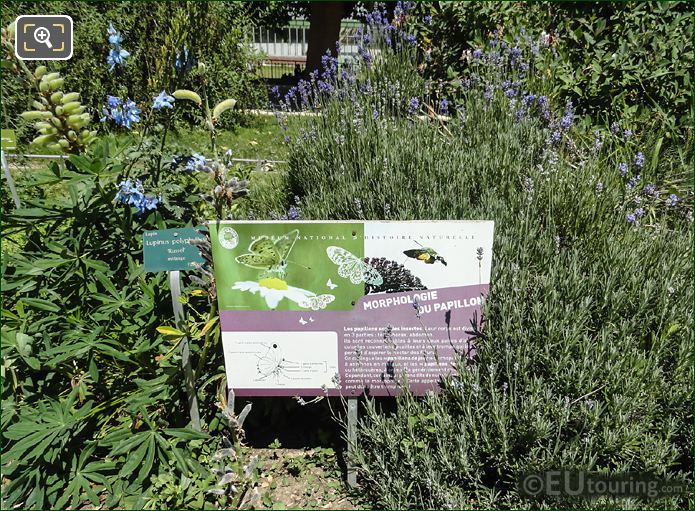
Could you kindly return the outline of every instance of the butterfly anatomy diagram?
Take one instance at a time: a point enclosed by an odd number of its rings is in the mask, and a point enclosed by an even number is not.
[[[256,366],[257,374],[254,381],[260,382],[270,380],[277,385],[289,384],[311,379],[314,374],[318,373],[327,374],[329,369],[329,364],[327,360],[302,361],[296,360],[291,360],[286,357],[281,347],[276,343],[271,344],[261,344],[263,350],[254,355],[257,359]]]

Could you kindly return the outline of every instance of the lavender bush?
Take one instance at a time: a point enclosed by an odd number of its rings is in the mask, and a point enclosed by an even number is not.
[[[361,491],[378,508],[556,507],[652,507],[656,504],[634,501],[527,501],[518,496],[517,479],[523,473],[558,468],[612,472],[639,472],[691,480],[692,457],[691,354],[692,325],[692,195],[674,189],[674,178],[681,170],[663,164],[654,145],[636,146],[629,126],[598,127],[586,133],[575,125],[578,104],[568,102],[557,112],[543,96],[542,82],[527,80],[524,52],[497,44],[470,56],[480,60],[478,73],[469,75],[449,97],[443,98],[420,77],[408,37],[408,10],[390,30],[367,51],[375,57],[340,66],[328,86],[310,82],[313,97],[305,105],[323,114],[309,119],[290,140],[289,179],[291,194],[299,196],[306,219],[493,219],[496,223],[492,284],[474,364],[462,364],[454,376],[442,382],[442,392],[419,400],[405,393],[393,414],[379,413],[377,402],[367,400],[354,459],[363,484]],[[688,496],[658,502],[661,507],[687,507]],[[373,21],[377,35],[394,22]],[[451,118],[436,113],[445,98]],[[386,68],[399,70],[397,87]]]
[[[600,121],[619,112],[621,116],[639,124],[641,132],[653,130],[659,134],[679,143],[692,142],[692,63],[693,59],[692,26],[693,4],[686,2],[591,3],[587,2],[560,3],[547,1],[530,3],[492,2],[477,4],[465,2],[451,2],[435,7],[431,4],[419,4],[419,9],[432,13],[430,22],[419,25],[430,54],[427,72],[433,79],[449,80],[451,73],[462,72],[469,68],[471,61],[467,58],[475,48],[485,44],[493,31],[504,32],[503,39],[513,46],[514,37],[522,27],[556,49],[552,65],[543,69],[549,86],[545,93],[561,103],[570,98],[580,103],[586,115]]]

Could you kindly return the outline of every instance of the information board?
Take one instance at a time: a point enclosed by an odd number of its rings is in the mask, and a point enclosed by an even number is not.
[[[372,395],[395,395],[406,381],[417,395],[437,387],[440,376],[450,372],[457,356],[472,357],[476,351],[469,334],[474,314],[480,319],[480,309],[489,287],[494,223],[490,221],[418,221],[406,222],[364,221],[230,222],[209,222],[228,385],[240,396],[285,396],[336,395],[353,396],[368,392]]]

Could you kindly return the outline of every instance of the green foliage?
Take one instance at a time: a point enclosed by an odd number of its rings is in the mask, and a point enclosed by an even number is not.
[[[341,85],[349,92],[321,98],[322,118],[310,118],[289,147],[289,183],[307,218],[412,220],[417,219],[495,220],[492,284],[477,338],[478,359],[471,365],[461,364],[439,394],[418,399],[404,393],[394,414],[382,413],[376,401],[367,400],[353,459],[362,479],[362,492],[377,508],[562,507],[607,506],[608,501],[526,501],[518,494],[517,477],[528,472],[558,469],[645,473],[691,481],[692,453],[692,270],[692,205],[669,206],[664,199],[673,192],[672,183],[692,165],[686,160],[680,168],[662,154],[657,139],[649,146],[638,146],[634,139],[602,129],[603,147],[596,148],[578,128],[563,128],[555,142],[552,135],[562,114],[551,113],[549,122],[535,112],[517,119],[518,98],[510,100],[499,89],[487,100],[484,87],[472,86],[449,98],[458,113],[450,120],[381,107],[379,92],[350,96],[351,83]],[[687,495],[658,502],[661,507],[685,507]],[[636,196],[646,212],[631,223],[627,218],[635,209]],[[639,149],[647,156],[643,168],[632,164]],[[375,71],[370,72],[372,91],[382,90]],[[436,103],[423,88],[419,96],[424,105]],[[653,182],[661,194],[652,197],[643,185]],[[630,172],[623,178],[616,166],[629,161]],[[642,182],[629,184],[633,170],[642,174]],[[652,507],[652,503],[629,502],[629,507]],[[686,186],[680,192],[690,203],[691,191]],[[371,115],[376,103],[380,115]]]
[[[86,152],[32,173],[22,191],[25,207],[7,215],[3,222],[2,295],[2,414],[3,504],[36,509],[90,506],[113,508],[204,508],[273,506],[270,493],[262,500],[257,489],[259,462],[243,448],[243,424],[251,405],[236,416],[233,395],[227,396],[213,283],[208,279],[183,284],[186,322],[172,326],[170,294],[164,274],[145,275],[142,265],[142,230],[197,225],[206,218],[278,217],[293,203],[310,219],[493,219],[496,223],[492,286],[477,333],[477,359],[442,382],[442,393],[417,399],[404,392],[394,413],[386,414],[368,399],[353,459],[363,480],[363,496],[382,508],[579,506],[575,502],[522,501],[515,482],[520,474],[554,468],[644,473],[692,481],[692,269],[692,156],[683,119],[690,109],[689,73],[679,57],[693,55],[690,42],[682,36],[689,11],[683,4],[593,5],[445,4],[416,47],[378,35],[372,66],[357,66],[353,80],[336,79],[337,95],[310,87],[311,106],[322,115],[301,117],[291,129],[279,118],[288,143],[289,172],[254,175],[220,161],[207,162],[206,172],[186,173],[169,164],[169,113],[153,113],[137,136],[105,137]],[[212,153],[218,152],[217,130],[235,121],[232,96],[252,106],[255,96],[247,52],[241,43],[248,5],[218,3],[138,4],[94,4],[54,3],[56,11],[74,13],[77,45],[74,61],[55,65],[66,77],[65,84],[46,79],[45,88],[79,85],[85,105],[100,109],[107,92],[125,94],[145,102],[164,88],[183,99],[173,115],[207,127]],[[557,57],[542,56],[523,80],[529,90],[550,94],[558,105],[573,96],[597,120],[620,108],[622,129],[647,125],[650,111],[659,129],[638,140],[599,126],[596,146],[589,117],[581,126],[558,128],[562,114],[518,113],[519,95],[510,100],[499,87],[511,70],[460,64],[461,53],[485,42],[494,25],[517,27],[522,20],[558,33]],[[188,338],[204,432],[190,429],[179,347],[184,336]],[[116,182],[139,178],[148,192],[163,197],[156,209],[143,211],[119,201]],[[111,74],[93,72],[106,67],[106,29],[111,21],[123,34],[130,63]],[[335,463],[332,449],[318,449],[281,467],[299,477]],[[8,119],[25,110],[30,98],[3,74],[3,108]],[[418,54],[434,42],[432,71],[444,81],[431,82],[418,73]],[[175,73],[172,61],[184,45],[205,65]],[[41,5],[14,4],[5,16],[35,12]],[[450,118],[435,114],[446,96],[455,114]],[[254,184],[243,204],[235,199],[244,193],[246,177]],[[684,498],[658,502],[661,507],[685,506]],[[645,36],[634,28],[643,23],[658,28]],[[412,29],[412,20],[404,19],[396,32]],[[663,42],[667,36],[675,41],[675,53]],[[598,501],[583,504],[602,507],[615,503]],[[498,86],[487,98],[486,82]],[[283,9],[268,6],[269,17]]]
[[[212,482],[209,462],[219,442],[213,437],[190,429],[178,347],[182,333],[161,327],[171,321],[170,294],[165,274],[145,275],[142,265],[142,230],[198,224],[205,211],[203,203],[190,200],[213,185],[210,177],[179,172],[166,174],[155,185],[166,197],[156,210],[138,215],[136,210],[115,200],[118,181],[144,169],[136,165],[141,156],[105,138],[86,156],[71,155],[64,165],[53,163],[47,170],[34,172],[24,208],[7,215],[4,221],[2,367],[3,474],[9,480],[2,490],[6,504],[25,508],[76,507],[89,500],[96,506],[104,497],[106,507],[143,507],[154,497],[151,490],[167,480],[197,479],[208,489]],[[203,290],[183,287],[190,321],[182,326],[191,339],[191,354],[196,372],[202,421],[209,433],[238,439],[237,424],[221,425],[213,402],[220,399],[212,383],[223,375],[217,323],[207,316],[214,313]],[[210,505],[218,496],[200,491],[194,499]],[[158,496],[158,504],[169,507],[179,501]],[[150,186],[155,186],[151,175],[139,174]],[[45,193],[58,184],[63,194]],[[6,251],[15,242],[20,250]]]
[[[184,475],[179,478],[174,474],[167,472],[153,476],[152,497],[148,502],[144,509],[214,509],[210,502],[205,502],[206,492],[214,482],[214,476],[211,474],[205,477],[198,473],[193,473],[190,478]]]
[[[74,19],[74,56],[68,61],[51,63],[51,71],[59,71],[65,78],[65,89],[81,91],[81,101],[92,115],[99,115],[108,94],[130,96],[142,107],[150,104],[153,97],[164,89],[170,92],[177,88],[197,88],[204,80],[211,98],[239,98],[241,108],[256,108],[265,102],[265,88],[256,84],[255,69],[256,58],[245,43],[249,24],[248,7],[242,3],[198,2],[152,3],[144,10],[141,2],[126,2],[115,4],[66,1],[52,3],[52,10],[70,15]],[[6,126],[17,129],[21,139],[26,138],[27,126],[18,117],[31,102],[31,93],[21,81],[14,80],[11,73],[2,73],[2,105]],[[130,53],[125,65],[109,72],[106,60],[108,53],[107,29],[110,23],[123,35],[122,47]],[[45,14],[45,6],[40,1],[7,4],[2,15],[3,27],[13,21],[18,14]],[[177,71],[174,66],[177,54],[182,55],[186,47],[191,65],[186,69]],[[220,127],[228,129],[238,125],[241,119],[239,113],[221,118]],[[176,121],[195,122],[200,119],[190,112],[176,115]]]
[[[546,70],[553,99],[563,102],[567,99],[574,99],[595,122],[602,123],[617,116],[639,126],[642,131],[659,130],[681,141],[692,134],[692,66],[693,58],[692,31],[692,4],[688,2],[564,3],[541,2],[535,3],[487,2],[483,3],[447,2],[434,9],[432,26],[422,26],[431,52],[430,72],[436,77],[447,79],[447,69],[461,71],[469,66],[466,53],[476,48],[485,48],[493,32],[498,29],[512,46],[522,27],[536,39],[543,31],[550,36],[559,58],[558,65]]]
[[[68,399],[60,401],[53,399],[35,402],[35,408],[24,410],[18,421],[13,423],[5,432],[5,437],[14,443],[4,456],[13,462],[5,467],[4,473],[11,481],[4,493],[10,506],[24,496],[27,507],[43,507],[45,501],[54,502],[56,506],[62,507],[71,499],[73,503],[80,501],[81,492],[85,491],[94,504],[99,502],[87,478],[93,474],[94,466],[85,465],[85,455],[94,449],[89,445],[78,459],[76,452],[78,448],[76,440],[87,424],[86,418],[92,408],[93,403],[89,400],[77,409],[73,408],[77,393],[72,391]],[[46,471],[48,467],[69,470],[72,480],[65,489],[60,483],[58,474]],[[101,482],[98,474],[91,482]]]

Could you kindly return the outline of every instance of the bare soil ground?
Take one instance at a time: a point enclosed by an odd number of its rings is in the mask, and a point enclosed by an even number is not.
[[[258,488],[261,495],[262,507],[273,509],[303,509],[350,510],[363,508],[356,497],[348,491],[345,483],[344,474],[339,467],[332,449],[319,448],[311,449],[262,448],[264,449],[252,449],[253,453],[259,456],[260,479]]]

